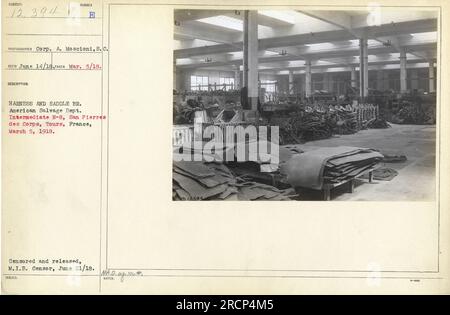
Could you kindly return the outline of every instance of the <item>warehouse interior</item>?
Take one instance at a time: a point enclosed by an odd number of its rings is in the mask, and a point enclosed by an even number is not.
[[[173,136],[174,156],[182,153],[195,136],[195,124],[220,128],[238,126],[278,126],[279,161],[273,165],[258,161],[173,161],[173,200],[434,200],[436,184],[436,91],[439,87],[437,66],[438,48],[438,10],[372,7],[361,10],[313,10],[299,9],[285,10],[204,10],[182,9],[174,11],[173,90]]]

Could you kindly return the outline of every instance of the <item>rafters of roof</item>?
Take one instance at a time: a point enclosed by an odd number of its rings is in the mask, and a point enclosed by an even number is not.
[[[281,36],[269,38],[259,39],[259,45],[260,49],[266,49],[280,47],[296,46],[301,45],[327,42],[351,40],[355,37],[344,30],[335,30],[333,31],[326,31],[318,33],[311,33]],[[368,38],[374,38],[388,36],[435,31],[437,27],[437,20],[422,20],[420,21],[414,21],[398,23],[394,26],[390,24],[373,27],[363,30],[368,34],[372,34]],[[177,58],[183,58],[198,55],[202,55],[220,53],[227,53],[242,50],[242,42],[233,42],[233,43],[192,48],[175,50],[173,55]]]
[[[284,56],[278,55],[267,56],[259,58],[259,63],[276,62],[296,60],[306,60],[304,59],[314,60],[339,57],[352,56],[359,56],[359,46],[351,46],[347,48],[331,49],[320,51],[306,47],[302,49],[298,49],[298,51],[302,56],[302,58],[289,54]],[[230,55],[213,55],[212,60],[208,65],[212,66],[232,64],[235,65],[242,64],[242,56]],[[427,51],[429,50],[435,52],[435,43],[430,43],[420,44],[411,42],[409,45],[405,45],[409,51]],[[368,47],[369,54],[380,54],[393,53],[397,51],[395,48],[379,45],[377,46]],[[181,69],[193,68],[201,66],[205,66],[204,60],[206,56],[201,56],[196,59],[189,59],[190,61],[178,66]]]
[[[315,60],[315,67],[319,67],[317,60],[324,62],[320,67],[330,67],[334,65],[326,62],[338,57],[342,60],[334,64],[345,66],[353,65],[359,53],[358,38],[369,38],[369,54],[380,55],[376,62],[380,64],[393,64],[399,62],[398,58],[389,57],[388,54],[397,53],[403,49],[407,51],[410,61],[429,61],[436,57],[437,41],[437,20],[435,11],[413,11],[405,13],[404,10],[384,11],[380,15],[373,11],[360,11],[356,14],[352,11],[280,11],[258,12],[259,32],[259,62],[264,69],[270,64],[283,68],[289,68],[289,65],[302,60]],[[178,69],[190,69],[194,68],[234,66],[242,64],[242,32],[240,28],[242,16],[239,11],[176,10],[175,17],[179,25],[175,25],[174,37],[178,40],[173,51]],[[225,25],[228,18],[236,25]]]

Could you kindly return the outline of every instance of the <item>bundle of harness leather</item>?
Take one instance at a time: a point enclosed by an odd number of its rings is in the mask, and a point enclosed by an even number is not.
[[[291,188],[282,190],[272,186],[252,181],[249,181],[244,178],[236,177],[224,164],[215,162],[207,163],[208,162],[183,161],[177,162],[173,161],[173,200],[263,200],[280,201],[289,200],[296,195],[295,191]]]
[[[335,123],[326,118],[324,112],[314,111],[309,112],[304,111],[296,113],[292,113],[289,118],[279,120],[278,124],[280,128],[280,144],[298,143],[302,143],[313,140],[324,139],[331,137]]]
[[[272,117],[270,123],[280,127],[280,144],[302,143],[315,140],[330,138],[334,134],[352,134],[358,131],[357,113],[349,107],[339,107],[329,106],[331,107],[315,108],[291,113],[289,117]]]
[[[286,181],[293,187],[300,187],[321,190],[325,184],[329,184],[338,183],[356,177],[365,172],[378,166],[383,158],[382,154],[373,149],[342,146],[336,147],[327,147],[323,148],[302,146],[302,153],[292,155],[287,161],[280,166],[280,172],[286,176]]]
[[[398,124],[436,124],[436,110],[434,106],[430,106],[425,104],[410,102],[405,101],[391,108],[391,113],[392,111],[390,122]]]

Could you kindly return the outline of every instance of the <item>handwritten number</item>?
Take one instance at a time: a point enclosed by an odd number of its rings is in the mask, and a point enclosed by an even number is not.
[[[55,6],[54,8],[50,10],[50,14],[54,15],[56,13],[58,6]]]
[[[31,8],[30,16],[28,17],[45,17],[50,15],[54,15],[57,13],[58,7],[59,6],[55,6],[51,8],[50,9],[44,6],[45,7],[35,7]],[[12,12],[10,17],[13,18],[26,17],[22,14],[24,13],[22,9],[20,8],[16,9],[15,7]],[[24,15],[28,15],[28,11],[27,10],[27,14]]]
[[[16,9],[14,9],[11,17],[21,17],[22,15],[22,9],[19,8],[19,10],[18,8],[16,12]]]

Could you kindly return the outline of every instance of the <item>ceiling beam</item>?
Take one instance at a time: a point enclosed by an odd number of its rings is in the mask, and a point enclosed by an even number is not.
[[[299,12],[322,21],[336,26],[342,29],[350,30],[352,29],[351,16],[342,11],[329,11],[323,10],[317,11],[303,10],[297,10]]]
[[[288,55],[261,56],[258,61],[260,64],[267,63],[280,62],[296,60],[319,60],[342,57],[350,57],[359,56],[359,45],[355,45],[345,49],[330,49],[323,51],[312,50],[305,47],[297,52],[297,53],[301,54],[301,58],[295,55],[287,54]],[[196,61],[194,60],[189,63],[186,63],[182,65],[177,65],[177,68],[184,69],[208,66],[214,66],[237,65],[242,64],[242,58],[240,57],[228,56],[225,62],[219,55],[212,57],[213,61],[207,64],[202,61]],[[379,46],[368,48],[369,55],[374,55],[387,54],[397,52],[396,47],[379,45]],[[419,52],[427,51],[432,52],[436,50],[436,43],[419,44],[415,43],[406,47],[410,51],[421,51]]]
[[[280,47],[289,47],[317,43],[342,41],[354,39],[354,35],[350,34],[347,30],[333,30],[316,33],[300,34],[274,37],[270,38],[259,39],[259,48],[263,50]],[[392,24],[386,24],[378,26],[371,26],[360,29],[354,29],[358,33],[364,33],[367,38],[376,38],[386,36],[392,36],[406,34],[425,32],[436,31],[437,27],[437,19],[422,20],[403,22]],[[184,58],[199,55],[233,52],[242,50],[242,42],[240,41],[225,45],[219,45],[175,50],[174,53],[175,58]]]
[[[228,44],[232,43],[234,38],[228,34],[224,33],[216,32],[212,33],[208,27],[201,26],[197,26],[186,25],[180,26],[174,25],[174,36],[178,36],[184,38],[198,39],[220,43],[224,43]],[[204,47],[198,47],[194,48],[185,48],[191,50],[197,49],[201,49]]]
[[[341,63],[335,63],[331,65],[329,64],[312,64],[311,67],[315,69],[322,69],[340,67],[359,67],[359,62],[343,62]],[[306,68],[305,66],[284,66],[280,67],[264,67],[259,71],[268,71],[268,70],[272,71],[295,70],[302,70]],[[387,60],[369,61],[369,65],[386,65],[399,64],[399,61],[394,59]],[[427,61],[419,58],[415,59],[411,59],[406,62],[409,64],[413,64]]]
[[[235,11],[229,10],[191,10],[182,9],[178,10],[174,10],[174,19],[176,22],[180,22],[191,21],[210,17],[229,14]]]
[[[261,25],[269,27],[292,26],[292,24],[284,21],[267,16],[262,14],[258,14],[258,25]],[[224,14],[224,15],[241,20],[243,20],[243,12],[245,11],[233,11],[226,14]]]

